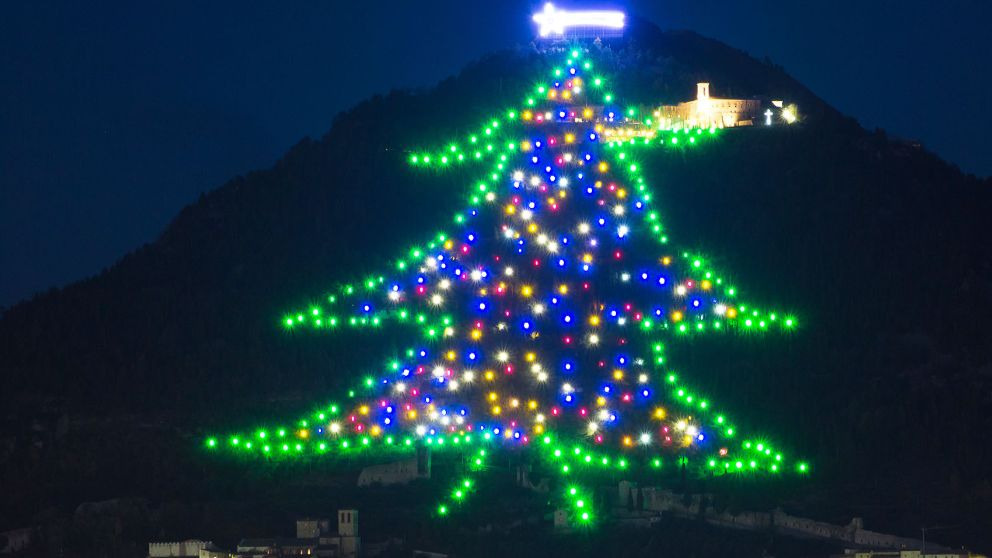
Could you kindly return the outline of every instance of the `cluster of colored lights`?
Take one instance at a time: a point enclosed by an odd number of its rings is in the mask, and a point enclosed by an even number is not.
[[[663,337],[726,331],[751,332],[794,330],[796,318],[738,302],[736,289],[700,255],[669,250],[669,237],[651,203],[653,194],[630,147],[689,144],[716,134],[715,129],[658,134],[631,109],[617,107],[601,76],[586,77],[593,64],[576,48],[545,84],[537,85],[521,107],[489,121],[463,145],[453,141],[440,152],[410,154],[410,164],[433,167],[484,160],[493,166],[469,188],[469,207],[453,216],[454,229],[410,250],[396,262],[396,278],[378,275],[337,288],[324,302],[283,318],[286,329],[329,329],[403,324],[415,329],[423,340],[349,391],[348,405],[333,404],[305,418],[293,429],[260,430],[250,436],[231,436],[225,445],[244,453],[269,457],[332,454],[375,448],[406,450],[422,443],[439,449],[499,443],[504,448],[542,447],[542,455],[564,476],[592,468],[624,470],[636,463],[646,470],[662,468],[662,454],[676,452],[708,474],[782,471],[787,465],[782,453],[767,442],[742,441],[736,425],[709,399],[681,382],[665,361]],[[471,493],[473,480],[466,478],[436,510],[445,516]],[[550,432],[569,433],[574,442],[553,441]],[[577,517],[588,522],[592,510],[582,509]],[[798,462],[789,466],[806,473],[809,465]],[[486,449],[475,456],[481,472]],[[208,447],[224,447],[220,440],[210,438]],[[573,503],[586,508],[587,496]]]

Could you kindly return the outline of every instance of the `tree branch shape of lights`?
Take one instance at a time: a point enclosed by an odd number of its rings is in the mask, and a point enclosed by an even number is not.
[[[792,458],[763,436],[747,435],[718,402],[696,390],[666,361],[665,342],[715,334],[755,335],[795,330],[796,317],[741,302],[737,288],[703,255],[675,249],[653,203],[653,192],[639,162],[647,149],[688,152],[719,138],[717,129],[660,130],[635,107],[621,107],[594,63],[595,56],[578,44],[564,53],[546,80],[529,92],[520,105],[485,121],[475,132],[432,151],[407,152],[408,162],[415,169],[439,171],[461,165],[485,165],[477,180],[467,185],[469,205],[453,216],[451,230],[410,248],[395,263],[395,270],[332,288],[319,303],[282,316],[284,329],[295,334],[397,326],[398,335],[409,335],[411,345],[356,382],[341,400],[320,405],[291,425],[270,426],[206,440],[206,448],[264,460],[374,458],[408,454],[418,447],[461,454],[470,467],[431,513],[445,518],[469,500],[494,451],[520,451],[561,481],[559,501],[577,526],[596,522],[588,491],[575,483],[581,478],[594,483],[631,474],[649,475],[677,469],[701,476],[807,474],[809,464]]]
[[[547,37],[551,36],[564,37],[568,30],[574,28],[588,28],[622,30],[625,24],[625,15],[622,11],[604,10],[593,10],[571,11],[557,8],[550,2],[545,4],[542,11],[534,14],[531,19],[539,26],[538,32],[541,37]]]

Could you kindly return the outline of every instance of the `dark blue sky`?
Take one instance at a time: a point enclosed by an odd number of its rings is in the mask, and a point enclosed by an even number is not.
[[[149,0],[138,2],[10,2],[0,10],[0,307],[41,290],[92,275],[130,250],[154,239],[182,206],[236,174],[269,165],[301,137],[323,135],[335,113],[369,95],[398,87],[428,86],[488,51],[530,41],[528,15],[540,2],[371,1],[367,2],[198,2]],[[666,28],[689,28],[762,57],[767,55],[833,105],[871,127],[879,126],[896,135],[915,138],[964,170],[981,175],[992,175],[992,157],[985,137],[989,111],[985,98],[992,87],[992,44],[987,36],[992,4],[986,0],[888,0],[775,2],[758,0],[629,0],[625,6]]]

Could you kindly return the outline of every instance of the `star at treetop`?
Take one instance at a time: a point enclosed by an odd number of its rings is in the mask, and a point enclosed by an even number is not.
[[[417,445],[471,452],[474,469],[484,471],[487,457],[496,450],[528,451],[566,477],[581,477],[605,470],[654,469],[675,456],[703,475],[805,473],[808,467],[767,442],[744,434],[719,400],[699,392],[666,358],[664,342],[670,338],[724,333],[753,334],[793,330],[795,318],[740,302],[738,294],[705,257],[676,249],[653,206],[650,178],[642,174],[636,159],[648,149],[676,149],[699,146],[718,137],[716,128],[662,132],[635,111],[620,109],[588,50],[578,47],[550,55],[562,57],[548,81],[536,88],[521,106],[485,123],[477,134],[434,152],[408,155],[414,171],[474,164],[486,168],[470,186],[470,205],[455,216],[452,230],[408,251],[392,273],[335,289],[323,304],[283,317],[284,329],[329,332],[344,328],[374,328],[390,323],[405,325],[412,345],[401,357],[386,362],[380,375],[364,378],[345,401],[323,406],[289,429],[262,430],[208,441],[208,445],[269,459],[360,451],[376,447],[402,452]],[[436,510],[442,516],[471,491],[473,481],[466,477]],[[581,521],[591,521],[590,511],[574,487],[566,495]]]

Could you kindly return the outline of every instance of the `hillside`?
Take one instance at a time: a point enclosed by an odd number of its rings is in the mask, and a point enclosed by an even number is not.
[[[797,101],[806,120],[793,129],[732,130],[704,149],[663,151],[642,161],[656,181],[659,206],[673,237],[716,258],[753,300],[780,300],[802,318],[801,332],[793,338],[760,343],[724,338],[675,348],[706,390],[734,394],[726,403],[755,424],[775,425],[779,435],[813,461],[817,473],[788,505],[839,522],[860,514],[876,528],[914,535],[920,525],[955,525],[942,540],[988,546],[992,505],[992,331],[984,319],[992,313],[992,233],[985,224],[992,209],[992,182],[964,175],[918,146],[866,131],[822,102],[780,68],[690,32],[665,32],[639,22],[625,40],[606,46],[619,95],[631,101],[675,102],[691,95],[696,81],[711,81],[716,95],[729,96],[771,95]],[[331,285],[381,268],[414,238],[427,238],[460,203],[470,174],[411,172],[404,150],[434,145],[455,132],[460,134],[527,88],[542,59],[528,47],[489,56],[428,91],[396,92],[369,100],[338,116],[323,139],[300,141],[273,168],[237,177],[184,209],[157,240],[137,250],[95,277],[7,309],[0,321],[0,355],[9,387],[4,394],[8,447],[3,456],[4,523],[20,523],[46,507],[121,493],[155,498],[176,491],[181,475],[169,475],[169,448],[154,449],[163,478],[151,489],[116,466],[117,476],[100,471],[105,456],[130,455],[136,434],[129,427],[150,420],[185,433],[197,424],[237,421],[247,413],[277,413],[285,400],[298,407],[323,397],[371,364],[389,344],[354,335],[326,338],[287,334],[278,325],[282,312],[318,297]],[[88,472],[65,465],[68,443],[56,439],[35,450],[23,426],[36,418],[39,410],[71,416],[69,430],[119,433],[120,438],[95,441],[99,456],[73,445],[71,454]]]

